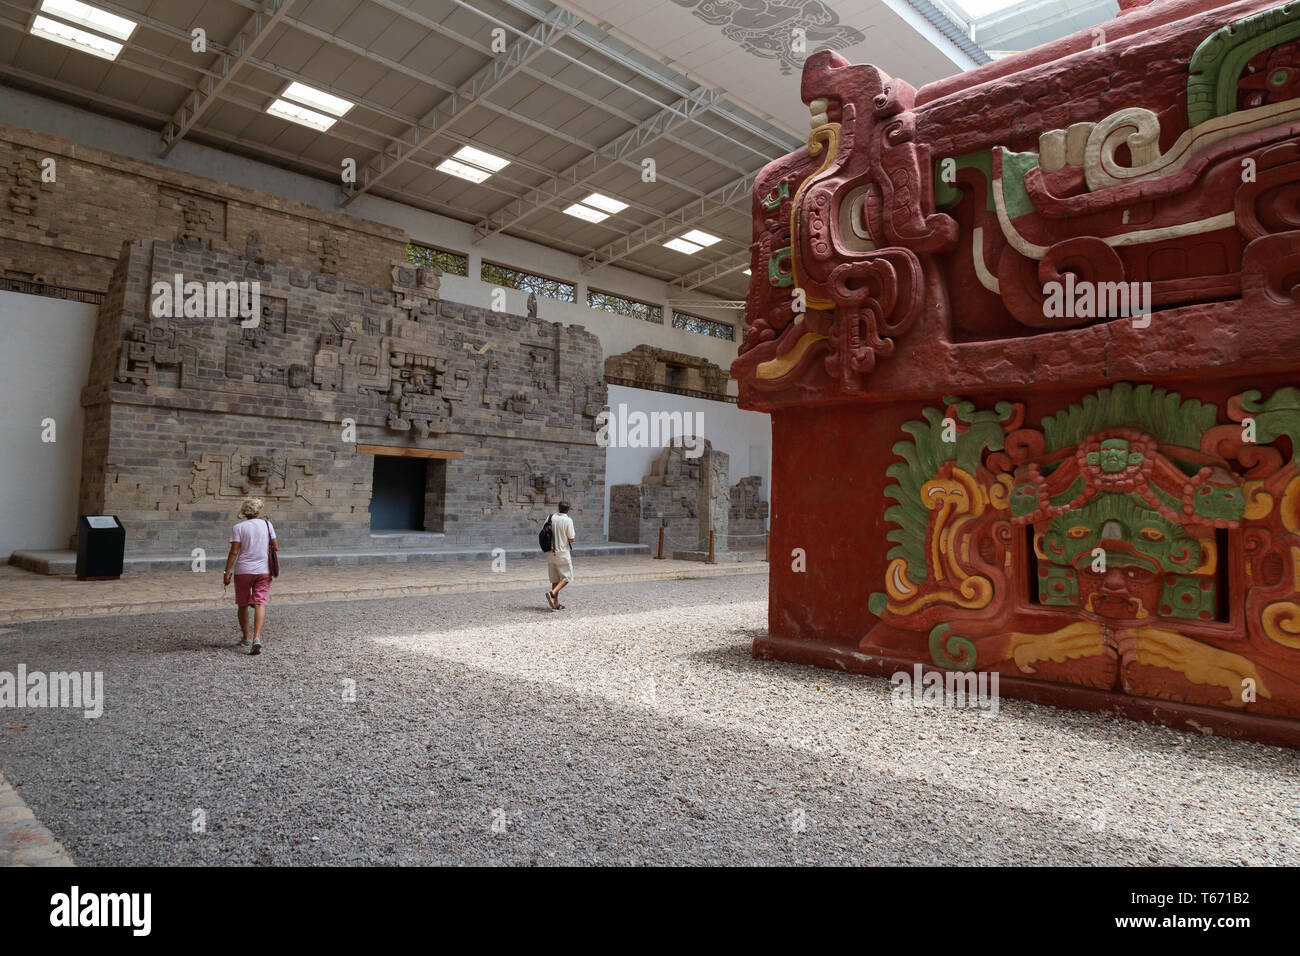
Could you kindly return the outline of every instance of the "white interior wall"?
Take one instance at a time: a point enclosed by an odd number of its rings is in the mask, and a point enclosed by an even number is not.
[[[621,386],[610,386],[608,401],[612,414],[619,415],[621,406],[626,406],[627,412],[679,411],[692,414],[699,411],[703,416],[703,437],[710,441],[714,449],[730,455],[728,483],[734,485],[742,478],[757,474],[762,477],[763,498],[770,501],[771,445],[770,416],[740,409],[729,403]],[[608,535],[609,488],[618,484],[637,484],[651,471],[653,463],[662,452],[661,448],[606,448],[605,534]]]
[[[713,337],[683,331],[632,317],[538,296],[538,318],[547,321],[581,325],[598,337],[605,357],[629,351],[642,343],[706,358],[727,370],[736,356],[736,343]],[[500,288],[476,279],[444,274],[440,283],[440,296],[447,300],[491,309],[494,289]],[[504,312],[526,315],[528,293],[506,287]],[[729,394],[736,394],[737,382],[728,379]]]
[[[5,341],[0,353],[0,466],[0,560],[6,560],[17,549],[65,549],[76,526],[82,443],[83,413],[79,399],[88,376],[97,306],[85,303],[0,291],[0,331]],[[42,441],[43,420],[54,419],[54,443]]]

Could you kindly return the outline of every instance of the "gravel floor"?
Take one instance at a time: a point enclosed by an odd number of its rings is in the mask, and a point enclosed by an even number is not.
[[[1159,863],[1294,864],[1300,861],[1299,756],[1285,750],[1191,736],[1118,719],[1003,700],[1000,715],[893,707],[888,682],[750,659],[750,640],[765,622],[765,576],[572,587],[561,615],[542,609],[542,589],[273,608],[266,655],[251,659],[232,648],[233,610],[25,625],[0,635],[0,670],[101,670],[106,684],[105,714],[95,721],[66,710],[5,711],[0,720],[0,768],[78,862],[85,864],[420,864],[425,863],[1022,864]]]

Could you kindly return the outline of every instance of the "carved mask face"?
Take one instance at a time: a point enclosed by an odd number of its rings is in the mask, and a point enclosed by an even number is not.
[[[1010,497],[1010,506],[1012,514],[1017,517],[1030,514],[1036,510],[1039,503],[1037,486],[1031,482],[1024,482],[1013,487]]]
[[[261,484],[265,482],[269,476],[270,470],[269,464],[265,458],[259,457],[254,457],[251,461],[248,468],[248,478],[250,482],[257,484]]]
[[[1079,573],[1079,604],[1085,610],[1111,620],[1143,620],[1157,616],[1163,578],[1156,570],[1119,550],[1108,550],[1105,570],[1094,570],[1091,564],[1081,566]]]
[[[1151,511],[1135,505],[1123,495],[1100,494],[1085,508],[1069,511],[1053,519],[1043,537],[1044,552],[1053,563],[1082,567],[1092,562],[1094,549],[1101,548],[1109,554],[1112,549],[1118,549],[1132,555],[1152,568],[1174,573],[1188,573],[1198,567],[1202,557],[1200,544],[1180,526]]]
[[[1073,585],[1053,591],[1043,603],[1078,606],[1082,611],[1112,620],[1147,621],[1159,617],[1202,617],[1213,611],[1214,581],[1196,574],[1205,557],[1205,544],[1184,527],[1134,502],[1128,495],[1102,493],[1083,508],[1071,510],[1052,519],[1042,537],[1040,575],[1054,581],[1077,582],[1077,596],[1072,591]]]
[[[1143,457],[1139,454],[1135,455],[1137,462],[1130,462],[1129,441],[1122,439],[1113,438],[1102,441],[1098,452],[1089,453],[1087,457],[1088,464],[1097,464],[1105,474],[1116,474],[1125,470],[1128,465],[1139,463]]]

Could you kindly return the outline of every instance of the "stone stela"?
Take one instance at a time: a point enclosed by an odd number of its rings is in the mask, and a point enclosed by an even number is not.
[[[748,476],[733,486],[728,485],[729,455],[714,450],[710,441],[705,440],[703,455],[691,459],[680,446],[671,445],[663,449],[640,484],[613,485],[610,490],[609,540],[657,546],[660,527],[665,529],[665,554],[702,561],[708,555],[710,530],[714,531],[714,553],[723,560],[746,560],[763,551],[768,505],[761,497],[761,476]]]

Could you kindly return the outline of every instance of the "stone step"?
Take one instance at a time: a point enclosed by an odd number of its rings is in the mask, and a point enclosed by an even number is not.
[[[432,532],[404,531],[379,531],[370,533],[370,539],[377,547],[386,548],[411,548],[440,549],[445,547],[445,534]]]
[[[728,563],[761,562],[766,560],[764,551],[760,549],[730,550],[714,550],[714,563],[723,564]],[[707,562],[709,556],[707,550],[672,550],[671,555],[674,560],[685,560]]]
[[[396,549],[342,549],[330,551],[282,551],[279,558],[283,567],[395,564],[423,562],[490,561],[494,556],[492,547],[460,548],[426,547],[404,547]],[[35,573],[53,575],[70,575],[75,573],[76,552],[69,550],[27,550],[14,552],[8,563]],[[154,554],[128,555],[124,559],[124,573],[189,569],[193,560],[189,555]],[[648,555],[651,549],[645,544],[603,543],[574,547],[575,558],[579,560],[586,556]],[[507,559],[544,558],[537,545],[503,547]],[[220,571],[225,555],[223,551],[215,556],[216,570]],[[209,570],[215,562],[210,554]]]

